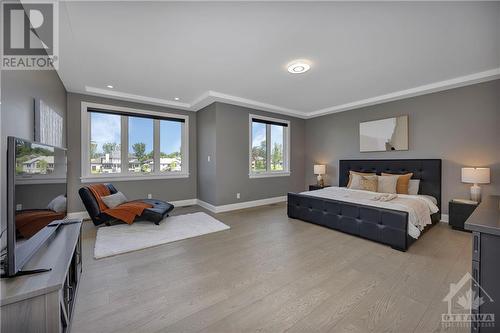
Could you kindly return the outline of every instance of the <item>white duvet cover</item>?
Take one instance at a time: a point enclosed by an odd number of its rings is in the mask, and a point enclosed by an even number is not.
[[[424,227],[432,223],[430,215],[440,211],[435,203],[435,198],[424,195],[410,195],[398,194],[397,197],[389,201],[382,201],[374,200],[380,193],[361,190],[348,189],[344,187],[328,187],[318,190],[303,192],[300,194],[311,196],[336,200],[395,210],[408,212],[408,234],[415,239],[419,237]]]

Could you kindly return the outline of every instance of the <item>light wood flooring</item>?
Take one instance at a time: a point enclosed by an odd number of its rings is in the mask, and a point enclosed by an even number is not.
[[[84,253],[84,270],[75,310],[72,332],[246,332],[250,331],[273,332],[454,332],[458,330],[441,328],[441,313],[446,312],[446,303],[441,301],[447,293],[451,282],[456,282],[471,268],[471,234],[452,230],[445,224],[438,224],[425,234],[405,253],[394,250],[386,246],[304,222],[287,218],[285,204],[279,204],[214,215],[218,219],[231,226],[229,230],[104,259],[94,260],[93,253],[96,231],[92,223],[84,223],[83,241]],[[204,210],[196,206],[176,209],[175,214]]]

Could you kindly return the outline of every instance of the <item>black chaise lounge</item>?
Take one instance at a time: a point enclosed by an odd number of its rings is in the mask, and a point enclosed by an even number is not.
[[[88,187],[83,187],[79,189],[79,194],[90,217],[96,226],[103,224],[110,225],[110,223],[117,220],[115,218],[100,211],[97,201],[93,194]],[[142,215],[137,217],[134,221],[151,221],[157,225],[174,209],[174,205],[164,201],[153,199],[141,199],[140,201],[146,202],[154,207],[145,209]],[[111,184],[105,184],[109,189],[112,194],[117,193],[116,188]]]

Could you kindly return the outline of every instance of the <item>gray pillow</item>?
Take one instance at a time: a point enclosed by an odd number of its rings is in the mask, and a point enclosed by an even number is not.
[[[55,198],[48,204],[47,209],[54,211],[59,213],[66,212],[67,200],[65,196],[64,195],[60,195]]]
[[[100,197],[108,208],[113,208],[128,201],[128,200],[122,192],[117,192],[117,193],[107,196],[106,196]]]

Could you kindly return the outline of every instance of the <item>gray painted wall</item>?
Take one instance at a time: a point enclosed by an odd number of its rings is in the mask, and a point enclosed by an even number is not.
[[[55,71],[37,70],[15,70],[11,71],[1,71],[1,92],[2,100],[0,116],[1,135],[0,140],[1,149],[0,168],[1,192],[1,204],[0,215],[2,230],[4,229],[6,218],[6,162],[7,136],[14,136],[32,140],[34,139],[34,99],[39,98],[43,100],[57,112],[62,115],[66,123],[66,91],[58,75]],[[66,144],[66,124],[65,122],[63,136],[64,144]]]
[[[77,193],[82,184],[80,180],[81,174],[81,102],[83,101],[148,110],[189,115],[189,178],[174,179],[121,181],[112,182],[122,192],[130,199],[134,199],[145,198],[149,192],[156,198],[171,201],[191,199],[195,199],[197,194],[197,164],[196,147],[197,143],[196,136],[197,126],[195,113],[168,108],[99,97],[79,94],[68,93],[68,116],[67,120],[68,136],[68,211],[73,212],[84,211],[85,209]]]
[[[222,205],[268,198],[286,195],[290,191],[301,191],[305,188],[304,181],[305,177],[304,168],[304,142],[305,120],[278,114],[269,113],[243,107],[221,103],[216,103],[216,150],[217,154],[216,175],[216,205]],[[290,163],[291,175],[286,177],[258,178],[249,179],[249,114],[256,114],[290,120],[291,124],[291,150]],[[241,193],[241,198],[236,200],[236,193]]]
[[[206,107],[196,113],[198,129],[197,136],[197,151],[198,177],[197,181],[198,185],[198,198],[213,205],[216,205],[216,136],[216,104],[214,103]],[[210,156],[210,161],[208,161],[208,156]]]
[[[327,163],[327,174],[326,182],[334,185],[338,184],[338,161],[342,159],[439,158],[443,159],[443,212],[448,213],[447,202],[453,198],[468,198],[470,185],[461,183],[461,166],[486,166],[491,168],[491,184],[482,186],[484,196],[492,192],[500,195],[500,80],[474,85],[354,110],[315,118],[306,121],[306,183],[314,183],[313,163]],[[359,153],[359,122],[406,114],[409,115],[409,150],[398,152]]]

